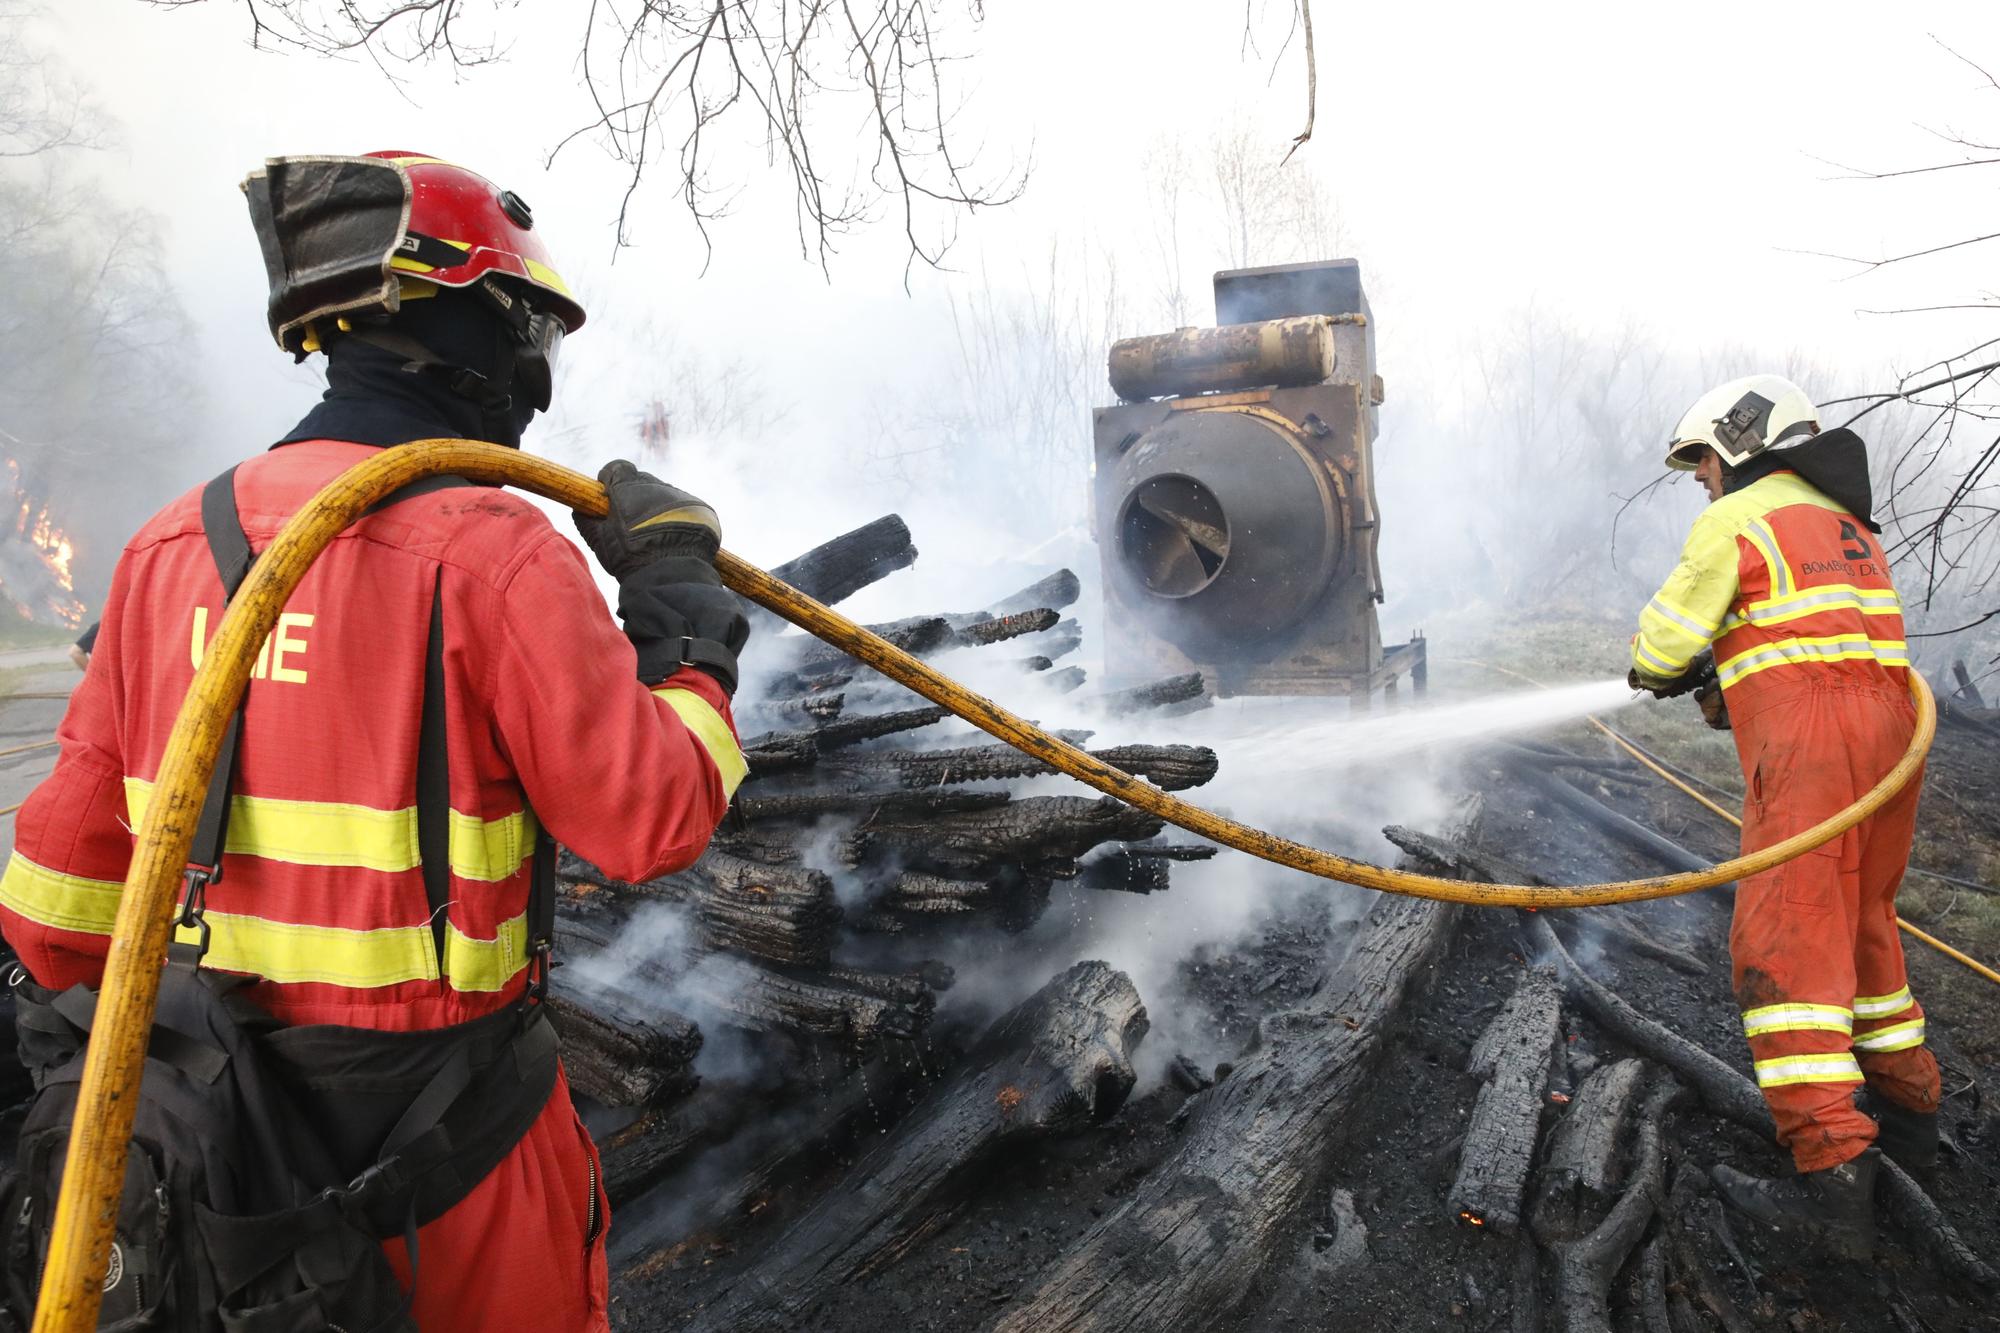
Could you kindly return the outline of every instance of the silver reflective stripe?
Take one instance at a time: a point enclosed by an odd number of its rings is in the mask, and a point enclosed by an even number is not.
[[[1818,609],[1854,609],[1866,614],[1871,610],[1881,613],[1900,613],[1900,600],[1893,591],[1879,595],[1843,590],[1794,597],[1776,605],[1760,605],[1747,608],[1743,615],[1750,623],[1766,623],[1796,617]]]
[[[1793,591],[1790,572],[1784,561],[1776,540],[1775,534],[1763,520],[1755,520],[1746,527],[1745,532],[1765,557],[1770,574],[1774,596],[1785,596]]]
[[[1908,666],[1907,645],[1900,641],[1878,641],[1852,636],[1830,642],[1784,641],[1731,660],[1718,669],[1719,680],[1725,684],[1765,666],[1784,661],[1804,663],[1840,660],[1858,657],[1873,657],[1885,666]]]
[[[1703,624],[1670,608],[1656,596],[1648,604],[1647,610],[1705,640],[1715,633],[1715,626]]]
[[[1857,997],[1853,1005],[1853,1011],[1858,1018],[1885,1017],[1896,1013],[1910,1006],[1913,1001],[1910,989],[1906,985],[1889,995]]]

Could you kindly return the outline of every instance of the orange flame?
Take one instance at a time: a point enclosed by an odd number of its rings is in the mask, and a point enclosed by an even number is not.
[[[1483,1218],[1469,1211],[1462,1211],[1459,1217],[1476,1227],[1482,1227],[1486,1224]]]
[[[12,458],[3,459],[18,502],[18,510],[13,527],[15,535],[31,548],[48,575],[48,588],[26,591],[0,584],[0,593],[25,617],[32,620],[45,612],[68,629],[81,626],[86,608],[75,595],[74,578],[75,542],[53,520],[48,502],[38,503],[24,490],[19,464]]]

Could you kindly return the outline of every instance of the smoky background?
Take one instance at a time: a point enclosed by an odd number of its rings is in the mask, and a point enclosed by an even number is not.
[[[767,567],[889,511],[906,518],[922,557],[842,607],[860,620],[979,608],[1062,565],[1083,579],[1084,667],[1097,671],[1097,549],[1089,527],[1090,411],[1110,402],[1103,357],[1114,339],[1210,321],[1213,270],[1351,256],[1361,260],[1387,392],[1376,447],[1388,642],[1424,629],[1439,656],[1553,623],[1569,626],[1589,671],[1549,658],[1551,680],[1590,679],[1670,565],[1702,498],[1690,479],[1656,488],[1666,434],[1686,402],[1722,378],[1776,369],[1825,402],[1890,383],[1931,356],[1928,335],[1831,326],[1828,299],[1786,301],[1806,280],[1746,297],[1740,273],[1716,262],[1703,301],[1672,303],[1724,241],[1649,219],[1643,169],[1603,152],[1604,199],[1536,185],[1524,149],[1395,84],[1387,57],[1345,71],[1382,129],[1336,105],[1319,151],[1285,157],[1290,113],[1250,109],[1105,140],[1101,122],[1074,120],[1091,62],[1163,71],[1140,95],[1163,101],[1207,22],[1190,8],[1140,30],[1130,11],[1081,17],[1059,50],[1031,18],[996,20],[996,66],[971,123],[983,134],[1035,129],[1033,186],[1015,207],[966,225],[947,267],[910,273],[900,241],[855,237],[824,269],[803,261],[758,212],[773,199],[749,144],[745,183],[707,258],[659,209],[636,217],[619,251],[605,229],[618,184],[586,163],[540,161],[561,76],[524,40],[504,88],[434,79],[386,97],[374,71],[259,58],[158,13],[139,23],[166,68],[215,67],[214,95],[162,114],[117,33],[96,49],[78,35],[106,6],[47,11],[0,3],[0,281],[0,423],[24,518],[0,547],[6,589],[49,576],[42,513],[75,553],[62,618],[87,619],[126,537],[169,498],[278,437],[319,392],[315,366],[291,367],[262,328],[262,272],[234,184],[265,153],[417,147],[523,186],[592,316],[566,348],[555,411],[530,430],[527,447],[584,470],[627,456],[715,504],[733,550]],[[1443,732],[1409,724],[1369,745],[1338,731],[1346,704],[1225,702],[1197,718],[1117,722],[962,654],[939,665],[1045,725],[1096,727],[1095,744],[1185,740],[1217,748],[1221,775],[1197,797],[1244,820],[1371,860],[1392,856],[1380,827],[1438,818],[1479,726]],[[1126,898],[1065,886],[1022,945],[1033,968],[973,937],[944,945],[961,978],[951,1004],[997,1012],[1077,957],[1100,956],[1130,972],[1155,1013],[1147,1061],[1227,1054],[1174,993],[1180,964],[1310,904],[1340,921],[1367,909],[1368,896],[1227,856],[1180,868],[1166,897]],[[1948,492],[1983,443],[1970,432],[1945,440],[1921,476],[1890,475],[1897,447],[1926,429],[1920,409],[1887,407],[1865,423],[1882,479],[1914,513]],[[1721,234],[1765,265],[1774,238],[1813,244],[1833,225],[1793,192],[1754,231]],[[1991,604],[1990,586],[1962,578],[1911,602],[1913,632],[1958,626]],[[1428,51],[1426,86],[1474,83],[1489,60],[1459,47]],[[1924,665],[2000,652],[1990,631],[1917,646]],[[1607,248],[1578,248],[1580,237],[1623,208],[1633,236]],[[1654,171],[1697,175],[1711,167],[1683,144],[1660,151]],[[344,107],[340,133],[294,113],[295,100]],[[1575,113],[1528,88],[1519,93],[1534,124]],[[219,130],[248,104],[269,112],[257,133]],[[1406,51],[1368,15],[1355,45]],[[1522,727],[1550,720],[1511,701],[1501,710]],[[192,142],[169,168],[159,146],[174,133]],[[702,1067],[739,1058],[713,1042]],[[1052,778],[1020,790],[1076,790]]]

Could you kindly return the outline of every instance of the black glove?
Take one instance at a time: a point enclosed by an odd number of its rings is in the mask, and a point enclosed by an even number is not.
[[[1705,721],[1710,728],[1720,731],[1727,731],[1732,729],[1722,688],[1718,682],[1711,681],[1696,689],[1694,699],[1701,709]]]
[[[720,525],[714,511],[701,500],[639,470],[627,460],[608,463],[598,474],[608,493],[610,512],[603,518],[575,514],[578,531],[606,571],[620,582],[619,612],[627,636],[638,651],[638,678],[655,685],[685,665],[704,670],[732,695],[739,679],[737,658],[748,638],[748,623],[738,599],[725,588],[712,564],[720,546]]]
[[[737,598],[724,586],[709,563],[689,556],[654,560],[620,583],[619,610],[625,633],[638,651],[638,678],[650,685],[658,684],[683,666],[695,666],[715,678],[731,696],[738,683],[738,657],[749,636],[749,623]]]
[[[721,543],[720,523],[714,511],[705,502],[642,471],[629,461],[617,460],[605,465],[597,476],[608,492],[609,512],[603,519],[575,513],[576,528],[603,568],[621,583],[646,565],[667,557],[691,557],[712,565]]]
[[[1705,651],[1695,657],[1686,670],[1678,676],[1666,681],[1656,681],[1643,676],[1634,668],[1628,671],[1627,684],[1632,690],[1652,693],[1655,697],[1663,699],[1673,698],[1698,691],[1705,686],[1715,684],[1716,674],[1712,655]]]

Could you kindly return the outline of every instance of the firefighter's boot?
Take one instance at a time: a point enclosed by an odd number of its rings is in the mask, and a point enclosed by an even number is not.
[[[1843,1257],[1864,1262],[1872,1257],[1875,1232],[1873,1206],[1874,1187],[1880,1156],[1872,1147],[1855,1158],[1834,1167],[1778,1179],[1758,1178],[1725,1165],[1712,1166],[1710,1175],[1724,1199],[1751,1218],[1787,1233],[1821,1240]]]
[[[1901,1107],[1876,1096],[1871,1107],[1880,1125],[1875,1145],[1882,1153],[1919,1180],[1928,1182],[1936,1176],[1940,1146],[1937,1111],[1920,1112]]]

